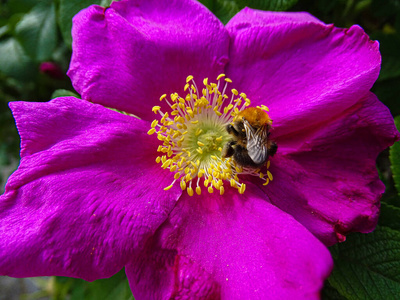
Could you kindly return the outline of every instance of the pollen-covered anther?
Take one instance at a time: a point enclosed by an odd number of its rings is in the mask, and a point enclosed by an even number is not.
[[[221,153],[226,143],[232,138],[226,129],[227,125],[233,122],[240,112],[244,110],[251,103],[246,94],[240,93],[235,89],[228,90],[228,85],[233,81],[221,73],[217,78],[217,83],[209,82],[207,77],[203,81],[204,87],[198,88],[191,75],[186,78],[186,83],[183,89],[187,94],[182,98],[178,93],[172,93],[169,97],[165,94],[160,97],[160,101],[169,106],[168,112],[163,112],[160,106],[154,106],[152,112],[160,115],[160,119],[152,122],[148,134],[156,134],[161,143],[156,150],[164,155],[156,157],[156,162],[160,164],[162,169],[169,169],[173,174],[173,182],[163,190],[170,190],[177,181],[182,190],[186,190],[189,196],[201,195],[203,185],[209,193],[213,193],[216,189],[221,196],[226,192],[226,185],[236,189],[241,194],[245,193],[246,186],[237,175],[243,174],[256,176],[265,181],[264,185],[268,184],[273,178],[269,170],[270,161],[266,165],[266,170],[262,173],[258,170],[240,167],[231,157],[223,158]],[[266,107],[262,105],[260,108],[267,111]]]

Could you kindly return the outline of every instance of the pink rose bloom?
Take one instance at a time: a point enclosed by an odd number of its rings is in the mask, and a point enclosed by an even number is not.
[[[203,6],[195,1],[121,0],[106,8],[92,6],[80,12],[73,21],[73,55],[68,75],[84,100],[63,96],[46,103],[16,102],[10,103],[21,138],[21,164],[6,184],[6,192],[0,199],[0,274],[17,277],[56,275],[82,278],[89,281],[111,276],[124,267],[134,296],[139,299],[318,299],[321,288],[332,267],[332,259],[326,247],[344,239],[349,231],[370,232],[376,226],[379,210],[379,201],[385,187],[378,177],[375,162],[377,154],[400,138],[389,111],[369,90],[378,76],[381,60],[377,42],[371,41],[359,26],[341,29],[323,23],[307,13],[278,13],[244,9],[225,26]],[[278,152],[260,169],[241,168],[231,159],[221,160],[221,149],[230,137],[225,126],[251,102],[251,106],[268,107],[272,125],[270,138],[278,144]]]

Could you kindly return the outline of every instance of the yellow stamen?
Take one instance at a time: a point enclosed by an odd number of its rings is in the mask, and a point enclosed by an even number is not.
[[[220,195],[222,196],[224,193],[224,188],[222,185],[220,188]]]
[[[186,188],[186,182],[182,180],[180,183],[180,186],[182,190],[185,190]]]
[[[172,183],[172,184],[164,188],[165,191],[169,190],[173,187],[174,183]]]
[[[157,129],[153,128],[151,129],[146,133],[149,135],[151,135],[155,133],[157,131],[155,130]]]
[[[240,186],[239,191],[239,193],[242,194],[244,193],[246,186],[244,183]]]
[[[200,186],[197,186],[196,189],[196,193],[199,195],[201,195],[201,190]]]
[[[161,108],[160,106],[154,106],[152,109],[152,110],[156,115],[157,113]]]
[[[155,114],[159,113],[160,118],[151,122],[151,129],[147,130],[149,135],[156,134],[160,144],[156,150],[164,155],[156,157],[156,162],[161,164],[161,168],[167,169],[173,174],[174,182],[164,190],[170,190],[177,180],[181,189],[186,190],[189,196],[196,194],[201,195],[201,180],[209,193],[213,193],[214,189],[219,190],[219,195],[224,195],[227,183],[241,194],[245,193],[246,185],[241,181],[240,174],[251,175],[261,178],[267,185],[273,178],[269,170],[270,160],[266,164],[266,168],[258,169],[244,168],[237,164],[233,158],[222,158],[221,153],[224,147],[233,138],[226,130],[227,124],[237,121],[239,113],[251,104],[245,93],[239,93],[235,88],[227,89],[232,82],[231,78],[226,78],[225,74],[220,74],[217,78],[217,83],[209,83],[207,77],[203,81],[204,86],[197,87],[192,75],[188,76],[184,88],[186,94],[183,98],[177,93],[171,93],[168,101],[166,93],[160,97],[171,109],[167,112],[162,112],[160,106],[155,106],[151,109]],[[260,108],[267,111],[267,107],[263,104]],[[226,95],[224,91],[230,91]]]
[[[159,121],[155,120],[151,123],[151,127],[153,128],[157,126],[158,122]]]

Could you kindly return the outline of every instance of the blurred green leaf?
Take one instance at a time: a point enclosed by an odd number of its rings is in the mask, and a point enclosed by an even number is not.
[[[346,242],[331,247],[330,249],[335,261],[335,266],[331,275],[328,280],[331,286],[335,288],[340,294],[348,299],[370,299],[377,300],[396,299],[400,293],[400,274],[398,270],[400,269],[400,232],[387,227],[379,226],[373,233],[367,234],[353,234],[348,237]]]
[[[388,56],[384,56],[382,60],[382,65],[379,80],[384,80],[393,78],[398,77],[400,76],[400,59],[397,57]]]
[[[72,26],[72,19],[77,13],[83,9],[88,7],[93,4],[101,4],[105,0],[59,0],[58,21],[61,32],[65,43],[71,48],[72,42],[72,38],[71,34]]]
[[[10,163],[9,160],[7,149],[7,147],[4,143],[0,144],[0,166],[2,166],[6,165]],[[1,176],[2,174],[0,172],[0,183],[3,179],[2,176]]]
[[[391,167],[393,174],[393,179],[396,187],[399,194],[400,196],[400,142],[396,142],[395,144],[390,147],[390,156],[389,156],[391,163]],[[395,123],[398,130],[400,130],[400,116],[395,117]]]
[[[298,0],[271,0],[267,1],[263,0],[239,0],[237,1],[240,7],[242,7],[242,8],[246,6],[257,9],[275,11],[286,11],[298,2]]]
[[[400,231],[400,208],[386,203],[385,202],[381,202],[381,210],[379,219],[379,223],[381,226],[385,226],[395,230]]]
[[[220,19],[222,23],[226,24],[233,16],[239,12],[241,8],[238,4],[237,1],[221,0],[217,0],[214,4],[212,12]]]
[[[39,3],[17,23],[15,30],[15,35],[28,55],[34,60],[38,62],[50,59],[53,52],[57,44],[57,27],[56,22],[55,7],[54,3],[47,5]]]
[[[206,6],[220,21],[225,24],[240,10],[238,3],[237,2],[239,1],[231,0],[199,0],[202,4]]]
[[[317,8],[322,12],[324,13],[328,13],[332,11],[335,7],[337,5],[338,1],[326,0],[319,0],[321,1],[316,1]]]
[[[274,11],[283,11],[287,10],[299,1],[297,0],[272,0],[268,1],[262,0],[205,0],[198,0],[202,3],[221,20],[221,22],[225,24],[236,14],[242,9],[247,6],[251,8],[258,9]]]
[[[43,3],[50,4],[52,0],[12,0],[7,2],[8,8],[9,6],[10,13],[14,14],[17,13],[26,13],[32,9],[33,7],[39,3]]]
[[[371,4],[371,10],[374,16],[379,17],[388,17],[393,15],[400,11],[400,0],[385,0],[384,2],[381,0],[373,0]]]
[[[388,184],[387,187],[387,191],[390,186],[391,189],[392,187],[394,191],[388,195],[386,195],[386,190],[381,202],[382,203],[384,203],[390,206],[391,207],[399,208],[400,210],[400,195],[397,194],[397,191],[395,187],[393,185],[393,187]],[[390,226],[387,224],[383,224],[381,225]],[[382,211],[381,214],[383,213]],[[393,194],[394,193],[396,194]]]
[[[105,300],[126,300],[133,299],[131,291],[124,271],[121,271],[110,278],[97,280],[91,283],[83,280],[63,277],[55,277],[55,281],[53,285],[54,292],[53,299],[58,300],[70,299],[71,300],[79,300],[83,299],[88,300],[96,300],[100,299]]]
[[[35,74],[36,68],[35,64],[32,61],[25,53],[22,47],[19,43],[15,38],[8,38],[0,41],[0,72],[4,73],[5,75],[13,77],[23,81],[30,79]]]
[[[394,115],[400,115],[400,104],[399,106],[400,100],[400,77],[390,79],[376,82],[372,89],[372,90],[384,104],[388,106],[393,116]]]
[[[63,89],[56,89],[51,96],[52,99],[60,97],[63,97],[72,96],[76,98],[80,98],[80,96],[76,93],[75,92]]]
[[[7,21],[8,30],[8,34],[9,32],[11,36],[12,34],[13,36],[15,29],[16,26],[24,16],[24,14],[22,13],[18,13],[11,15]]]
[[[396,16],[394,26],[396,31],[399,36],[400,34],[400,12],[398,12]]]
[[[382,66],[380,74],[378,81],[382,81],[398,77],[400,76],[400,35],[392,33],[393,34],[387,34],[380,32],[371,35],[371,38],[379,41],[380,45],[380,50],[382,57]]]
[[[100,6],[105,7],[111,6],[109,5],[114,1],[112,0],[101,0],[100,5]],[[118,0],[113,0],[116,1],[120,1]]]
[[[211,11],[213,8],[213,6],[214,0],[197,0],[205,6]]]
[[[4,86],[0,85],[0,185],[0,193],[4,193],[4,184],[6,179],[15,168],[17,165],[16,163],[19,156],[19,140],[17,130],[15,126],[14,120],[10,110],[8,106],[8,95],[4,94]]]
[[[343,296],[339,293],[337,289],[331,286],[328,280],[325,283],[323,290],[321,292],[321,299],[324,300],[346,300],[347,298]]]
[[[9,32],[9,26],[7,25],[3,25],[5,26],[0,27],[0,38]]]

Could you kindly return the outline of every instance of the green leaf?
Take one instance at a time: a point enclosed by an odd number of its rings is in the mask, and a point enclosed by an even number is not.
[[[379,41],[380,45],[380,49],[382,56],[382,66],[378,80],[381,81],[398,77],[400,76],[400,35],[392,33],[390,34],[380,32],[372,35],[371,34],[371,38]]]
[[[57,44],[57,27],[56,22],[55,7],[54,3],[47,5],[39,3],[17,23],[15,30],[15,35],[28,55],[37,62],[49,60]]]
[[[51,100],[52,99],[60,97],[63,97],[72,96],[76,98],[80,98],[80,96],[76,93],[75,92],[63,89],[56,89],[51,96]]]
[[[298,2],[298,0],[272,0],[270,1],[260,0],[205,0],[199,0],[203,4],[220,19],[222,23],[226,24],[230,19],[242,9],[247,6],[248,7],[256,9],[268,10],[277,11],[283,11],[288,9]]]
[[[275,11],[285,11],[292,7],[292,6],[298,2],[298,0],[271,0],[267,1],[263,0],[239,0],[238,3],[240,7],[244,7],[246,6],[257,9]]]
[[[400,100],[400,76],[392,79],[381,81],[377,81],[373,87],[372,90],[384,104],[388,106],[393,116],[400,114],[400,104],[399,106]]]
[[[7,25],[3,25],[5,26],[0,27],[0,38],[5,35],[9,32],[9,26]]]
[[[9,38],[0,41],[0,71],[6,75],[23,81],[31,79],[34,75],[36,70],[36,66],[32,61],[25,53],[22,47],[19,43],[15,38]]]
[[[396,299],[400,293],[400,254],[400,232],[380,225],[373,233],[367,234],[353,234],[349,236],[346,242],[329,248],[335,260],[335,267],[329,279],[330,285],[336,289],[340,294],[348,299],[371,299],[375,300],[384,299]]]
[[[384,203],[393,207],[400,208],[400,196],[396,194],[392,195],[387,195],[385,194],[381,200],[381,203]],[[392,188],[396,191],[393,192],[397,192],[394,187]],[[385,226],[387,226],[386,224]]]
[[[381,202],[381,208],[379,220],[379,224],[382,226],[385,226],[395,230],[400,231],[400,208],[386,203],[385,202]]]
[[[58,15],[58,21],[61,32],[65,43],[71,48],[72,42],[72,38],[71,34],[72,26],[72,19],[77,13],[83,9],[88,7],[93,4],[100,4],[105,0],[60,0]]]
[[[78,300],[84,299],[87,300],[99,300],[97,299],[110,300],[119,299],[124,300],[133,299],[126,276],[124,271],[121,271],[110,278],[97,280],[90,283],[83,280],[63,277],[55,277],[52,288],[55,294],[54,299],[59,300],[63,299]]]
[[[100,5],[100,6],[105,7],[109,7],[110,5],[113,1],[113,0],[101,0]],[[118,0],[114,0],[114,3],[116,1],[120,1]]]
[[[396,187],[399,194],[400,196],[400,142],[396,142],[393,146],[390,147],[390,156],[389,156],[391,163],[391,167],[393,175],[393,179]],[[394,119],[397,129],[400,130],[400,116],[398,116]]]
[[[400,76],[400,59],[395,57],[385,56],[384,58],[383,56],[381,71],[380,75],[379,80],[384,80]]]
[[[398,35],[400,35],[400,12],[398,12],[395,18],[395,24],[394,22],[395,29]]]
[[[397,13],[396,12],[400,11],[400,0],[387,0],[383,2],[381,1],[383,0],[373,0],[371,4],[371,12],[377,17],[388,17],[392,16]]]
[[[197,0],[205,6],[211,11],[212,11],[214,2],[214,0]]]
[[[321,299],[324,300],[346,300],[346,298],[339,293],[337,289],[331,286],[328,281],[326,281],[323,289],[321,292]]]
[[[199,0],[202,4],[206,6],[220,21],[225,24],[238,12],[239,12],[240,8],[237,2],[239,1],[229,0]]]
[[[12,0],[7,3],[11,13],[26,13],[30,10],[36,5],[40,2],[48,4],[50,4],[51,0]]]

